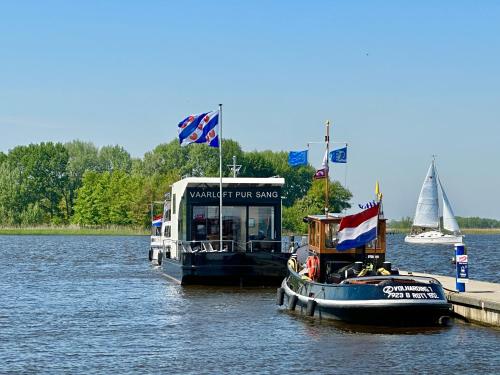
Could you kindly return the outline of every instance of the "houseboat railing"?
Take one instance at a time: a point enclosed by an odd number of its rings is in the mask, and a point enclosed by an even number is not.
[[[289,240],[252,240],[247,242],[243,242],[232,240],[222,240],[222,250],[220,250],[220,240],[194,240],[190,241],[163,239],[163,250],[170,251],[174,244],[181,253],[216,252],[290,252],[298,247],[304,241],[295,241],[291,243]]]

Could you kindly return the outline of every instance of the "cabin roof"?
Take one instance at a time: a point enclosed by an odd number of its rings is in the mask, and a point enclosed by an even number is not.
[[[307,218],[313,220],[319,221],[326,220],[337,220],[342,218],[347,215],[345,215],[340,213],[330,213],[329,212],[328,217],[325,215],[308,215]]]
[[[242,177],[238,177],[234,178],[222,177],[222,183],[223,187],[231,185],[242,185],[265,186],[282,186],[285,182],[284,178],[276,177],[262,178]],[[187,177],[175,183],[176,184],[180,184],[191,187],[204,186],[208,185],[219,186],[220,181],[220,177]]]
[[[230,178],[224,177],[222,180],[222,189],[230,187],[245,186],[258,187],[271,186],[282,187],[285,182],[284,178],[279,177],[259,178],[250,178],[244,177]],[[214,188],[219,187],[220,182],[220,178],[216,177],[188,177],[175,182],[172,186],[172,193],[183,195],[186,189],[192,187],[197,187]]]

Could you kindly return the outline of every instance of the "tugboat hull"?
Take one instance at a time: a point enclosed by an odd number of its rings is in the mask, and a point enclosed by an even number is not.
[[[292,274],[282,282],[282,288],[287,299],[283,301],[289,310],[297,310],[304,314],[311,316],[341,320],[352,323],[398,326],[431,325],[445,324],[451,314],[451,305],[447,302],[441,285],[436,280],[429,278],[418,278],[401,276],[357,278],[355,281],[337,284],[324,284],[303,280],[296,274]]]

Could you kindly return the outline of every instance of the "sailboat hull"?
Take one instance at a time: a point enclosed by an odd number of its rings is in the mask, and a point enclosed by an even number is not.
[[[405,238],[405,242],[409,243],[426,244],[448,244],[463,243],[463,235],[457,235],[445,234],[441,232],[437,231],[430,231],[414,235],[407,235]]]

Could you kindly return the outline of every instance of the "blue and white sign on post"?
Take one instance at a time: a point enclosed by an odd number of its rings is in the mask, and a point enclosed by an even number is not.
[[[465,292],[465,283],[468,283],[468,257],[465,253],[465,248],[463,244],[456,244],[455,247],[456,274],[456,290],[459,292]]]

